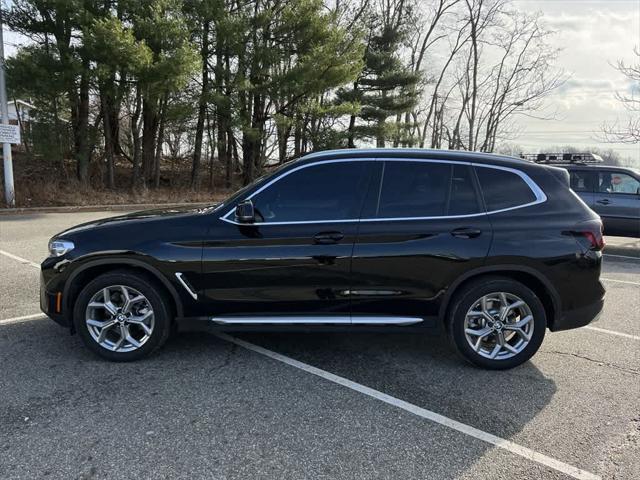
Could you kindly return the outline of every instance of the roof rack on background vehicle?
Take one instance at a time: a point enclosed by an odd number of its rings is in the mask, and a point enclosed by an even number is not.
[[[552,164],[565,164],[570,163],[577,164],[598,163],[602,163],[603,161],[602,157],[593,153],[588,152],[584,153],[548,153],[526,154],[521,154],[520,157],[527,160],[537,163]]]

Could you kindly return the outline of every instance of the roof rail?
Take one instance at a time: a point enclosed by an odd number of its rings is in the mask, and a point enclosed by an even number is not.
[[[526,154],[521,154],[520,157],[524,159],[532,161],[536,163],[551,164],[578,164],[601,163],[603,162],[602,156],[589,152],[583,152],[581,153],[548,153]]]

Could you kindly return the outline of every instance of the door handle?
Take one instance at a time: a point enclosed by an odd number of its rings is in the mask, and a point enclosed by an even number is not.
[[[603,200],[598,200],[595,202],[603,205],[607,205],[611,203],[612,202],[608,199],[601,199]]]
[[[482,231],[480,229],[471,227],[464,227],[455,229],[450,232],[452,236],[459,238],[464,238],[466,239],[475,238],[481,235]]]
[[[314,236],[314,243],[324,245],[337,243],[344,238],[344,234],[340,232],[334,231],[329,232],[323,232],[319,233]]]

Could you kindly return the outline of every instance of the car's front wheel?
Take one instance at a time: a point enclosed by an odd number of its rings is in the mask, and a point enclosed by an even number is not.
[[[159,293],[155,282],[143,275],[126,271],[114,271],[100,276],[89,283],[79,294],[74,309],[74,326],[86,345],[94,352],[103,357],[113,361],[133,361],[148,355],[163,345],[168,337],[171,326],[170,308]]]
[[[522,283],[502,277],[486,277],[464,287],[457,295],[450,311],[448,330],[451,341],[456,350],[466,359],[477,366],[490,369],[505,369],[512,368],[525,362],[537,352],[544,338],[546,327],[546,317],[544,308],[540,300],[534,292]]]

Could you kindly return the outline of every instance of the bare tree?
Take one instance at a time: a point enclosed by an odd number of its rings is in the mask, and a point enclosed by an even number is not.
[[[615,68],[625,76],[632,83],[634,87],[631,94],[616,93],[617,99],[622,102],[625,108],[630,114],[626,121],[621,124],[619,122],[609,125],[603,125],[603,131],[604,141],[612,143],[620,143],[635,144],[640,143],[640,97],[637,96],[640,89],[640,48],[637,47],[633,49],[636,59],[635,64],[629,65],[621,60],[617,62]]]
[[[409,23],[410,30],[414,32],[409,39],[410,61],[409,65],[412,72],[427,74],[423,70],[423,65],[427,52],[431,48],[439,41],[448,37],[452,32],[442,27],[444,17],[453,11],[455,6],[462,0],[435,0],[429,4],[421,2],[418,3],[416,10]],[[412,146],[418,142],[422,148],[424,144],[424,133],[420,128],[418,119],[424,109],[419,105],[415,110],[406,112],[404,116],[404,122],[409,134],[403,145]],[[432,99],[436,98],[438,89],[450,62],[449,60],[441,71],[438,77],[427,77],[426,83],[435,83]],[[457,30],[455,46],[452,50],[450,59],[456,54],[459,48],[458,46],[465,31],[464,26]],[[425,133],[433,111],[433,101],[431,101],[427,116],[423,121]],[[393,145],[398,146],[398,140]]]
[[[516,115],[543,116],[546,97],[567,80],[563,70],[553,68],[558,51],[551,47],[548,40],[552,33],[540,26],[540,15],[529,15],[507,10],[504,4],[496,2],[490,5],[484,4],[487,9],[484,14],[478,13],[481,6],[469,9],[470,41],[463,60],[458,62],[456,81],[456,100],[459,104],[453,127],[449,129],[449,148],[488,151],[494,151],[497,140],[506,138],[512,130],[513,119]]]

